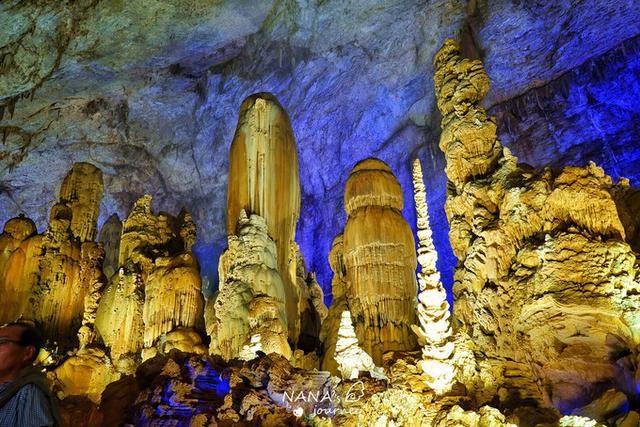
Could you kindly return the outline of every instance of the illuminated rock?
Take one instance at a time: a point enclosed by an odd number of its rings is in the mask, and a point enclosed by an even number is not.
[[[387,351],[410,350],[416,348],[416,339],[409,325],[415,324],[415,314],[417,289],[415,276],[416,260],[413,233],[401,214],[403,199],[400,185],[388,166],[378,159],[367,159],[357,164],[351,172],[346,184],[344,202],[348,217],[344,232],[344,254],[347,288],[346,292],[349,308],[353,316],[356,333],[363,350],[372,356],[376,364],[381,364],[383,353]]]
[[[483,406],[477,411],[466,411],[457,405],[444,412],[444,417],[434,422],[433,425],[437,427],[482,427],[486,426],[497,427],[518,427],[514,424],[507,422],[505,417],[498,409],[488,406]]]
[[[99,403],[103,392],[108,384],[116,381],[120,378],[120,374],[116,371],[107,355],[101,349],[95,348],[90,348],[81,351],[69,358],[52,372],[54,380],[54,389],[58,390],[57,394],[59,399],[63,399],[70,396],[85,396],[95,403]]]
[[[94,325],[100,300],[107,284],[107,280],[103,273],[104,251],[102,245],[94,242],[87,242],[82,244],[82,257],[80,267],[80,278],[83,283],[83,288],[87,289],[84,301],[84,308],[80,330],[78,332],[78,337],[80,349],[82,349],[93,342],[95,337]]]
[[[249,217],[241,210],[235,234],[228,237],[228,249],[222,254],[219,264],[219,291],[213,303],[207,304],[207,332],[211,338],[210,350],[212,354],[219,354],[227,360],[239,357],[250,359],[256,356],[258,350],[268,354],[274,352],[289,358],[292,354],[287,339],[287,321],[285,305],[285,292],[283,280],[278,271],[275,243],[268,234],[266,221],[255,213]]]
[[[42,242],[42,236],[37,234],[36,226],[33,221],[23,216],[19,216],[10,220],[5,223],[3,232],[0,236],[0,298],[3,308],[0,312],[0,323],[13,321],[22,315],[32,317],[31,302],[33,287],[38,276],[39,258]]]
[[[454,344],[450,322],[450,312],[446,292],[440,280],[440,275],[436,267],[437,255],[433,242],[429,219],[424,182],[420,161],[416,159],[413,164],[413,176],[414,196],[417,216],[418,260],[422,270],[418,274],[418,285],[419,289],[417,309],[419,326],[414,327],[419,342],[422,346],[423,360],[421,364],[423,370],[428,379],[428,384],[436,393],[441,394],[450,390],[454,383],[456,374],[452,356],[454,349]]]
[[[256,214],[264,218],[269,235],[274,240],[277,270],[280,274],[284,286],[287,323],[291,340],[295,343],[300,331],[299,305],[300,291],[297,286],[295,263],[295,254],[291,252],[291,246],[294,240],[296,225],[299,216],[300,198],[299,168],[295,142],[288,116],[273,95],[261,93],[252,95],[245,99],[240,108],[238,123],[229,154],[229,171],[227,201],[227,230],[229,235],[237,234],[237,224],[243,209],[249,216]]]
[[[336,341],[334,358],[341,376],[346,379],[357,379],[360,372],[370,372],[374,377],[381,378],[385,378],[384,373],[381,369],[376,367],[370,355],[363,351],[359,346],[358,340],[355,334],[351,317],[350,312],[346,310],[342,312],[341,319]]]
[[[330,372],[334,375],[338,375],[338,366],[335,360],[335,352],[337,339],[343,312],[348,309],[346,295],[346,268],[344,264],[343,243],[343,235],[339,234],[334,240],[329,255],[329,263],[333,272],[332,285],[332,303],[329,308],[327,316],[322,324],[320,338],[323,344],[323,348],[321,364],[322,369]]]
[[[103,269],[105,276],[109,279],[118,271],[119,253],[119,248],[122,231],[122,223],[116,214],[112,214],[101,228],[98,241],[103,244],[105,253],[105,259],[103,265]]]
[[[115,364],[126,371],[142,357],[150,357],[167,347],[168,334],[177,329],[195,331],[202,323],[203,302],[198,264],[191,250],[195,235],[195,228],[189,214],[184,210],[176,217],[166,213],[152,214],[151,196],[143,196],[135,204],[123,225],[119,249],[119,271],[112,279],[100,303],[96,323],[96,329],[110,350]],[[188,339],[194,344],[193,352],[204,352],[201,340]],[[122,363],[117,362],[122,358]]]
[[[91,305],[98,297],[104,283],[101,273],[102,267],[101,251],[92,240],[95,236],[97,227],[97,217],[102,196],[102,174],[99,169],[89,163],[76,163],[63,180],[58,201],[51,210],[49,224],[42,238],[42,248],[38,258],[38,275],[33,290],[33,316],[42,326],[44,336],[51,341],[55,341],[64,347],[71,346],[75,340],[70,332],[76,333],[80,328],[84,311],[85,298]]]
[[[71,210],[70,228],[73,236],[82,242],[95,240],[97,231],[97,220],[104,189],[101,170],[89,163],[76,163],[65,177],[61,185],[59,195],[59,204],[63,205]]]
[[[480,62],[463,59],[456,42],[448,40],[434,59],[436,97],[443,116],[440,146],[447,160],[447,174],[453,184],[448,190],[445,209],[450,223],[450,239],[459,263],[454,276],[455,316],[474,344],[479,382],[473,393],[480,404],[498,395],[502,403],[513,405],[530,398],[544,408],[574,408],[582,406],[609,388],[623,387],[621,391],[635,395],[637,391],[626,385],[633,376],[631,356],[638,344],[640,320],[636,313],[640,302],[640,286],[636,281],[636,256],[627,242],[620,215],[628,215],[613,199],[621,188],[593,164],[583,167],[567,167],[561,171],[537,170],[522,164],[496,139],[495,127],[479,103],[488,89],[488,80]]]

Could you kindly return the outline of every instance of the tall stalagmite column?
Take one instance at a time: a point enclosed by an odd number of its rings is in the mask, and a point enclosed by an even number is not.
[[[415,303],[417,290],[415,277],[416,259],[413,234],[408,224],[402,216],[403,198],[401,187],[391,170],[385,163],[377,159],[367,159],[357,164],[351,172],[346,184],[344,202],[348,218],[344,233],[344,256],[347,274],[347,296],[357,336],[363,349],[372,356],[377,365],[381,364],[383,352],[397,350],[412,350],[417,344],[409,326],[415,323]]]
[[[0,236],[0,307],[0,324],[16,320],[20,316],[32,317],[31,301],[33,288],[36,281],[39,265],[39,255],[42,249],[42,236],[38,234],[34,222],[23,215],[9,220],[5,223],[3,232]]]
[[[438,394],[446,392],[450,390],[455,380],[455,368],[451,359],[454,349],[451,327],[449,319],[450,315],[446,292],[440,280],[440,275],[436,266],[437,254],[432,237],[426,200],[426,194],[420,161],[415,159],[413,165],[413,175],[414,197],[417,216],[418,260],[422,270],[418,275],[419,292],[417,309],[419,324],[414,330],[418,335],[423,354],[422,368],[428,379],[427,384]]]
[[[85,265],[91,265],[93,269],[102,270],[101,261],[96,263],[89,260],[93,255],[93,240],[96,234],[98,213],[103,193],[102,172],[96,167],[87,163],[76,163],[63,180],[58,201],[52,208],[48,227],[43,236],[41,255],[39,259],[39,278],[34,288],[34,317],[42,326],[45,336],[49,339],[65,345],[70,343],[72,332],[79,329],[84,312],[85,296],[95,287],[100,289],[102,285],[92,284],[92,280],[83,280],[81,274],[83,259],[87,258]],[[93,272],[84,270],[84,274],[94,276]],[[95,271],[95,277],[100,277],[100,271]]]
[[[293,133],[288,116],[273,95],[266,93],[250,95],[241,105],[237,127],[230,151],[228,188],[227,227],[229,236],[236,234],[236,227],[241,211],[245,210],[248,216],[255,213],[265,219],[269,234],[276,244],[278,268],[284,282],[287,319],[290,340],[296,342],[299,332],[299,315],[298,310],[299,292],[296,286],[296,270],[290,250],[295,234],[296,224],[299,216],[300,202],[299,166]]]

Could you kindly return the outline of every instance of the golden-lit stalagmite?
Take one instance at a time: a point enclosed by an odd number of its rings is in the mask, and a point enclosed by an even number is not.
[[[104,246],[105,258],[103,265],[103,269],[105,276],[109,279],[117,272],[119,261],[119,252],[120,240],[122,232],[122,223],[117,214],[112,214],[103,225],[100,231],[98,241]]]
[[[344,310],[341,315],[335,348],[334,358],[341,376],[345,379],[357,379],[360,372],[370,372],[375,378],[384,378],[384,371],[380,368],[376,367],[370,355],[360,348],[354,329],[350,313],[348,310]]]
[[[207,332],[211,338],[210,352],[226,359],[238,358],[251,359],[255,357],[258,350],[268,353],[278,353],[291,358],[291,349],[287,340],[287,321],[285,305],[285,292],[283,280],[278,271],[275,242],[269,236],[266,221],[261,217],[254,214],[249,217],[241,210],[235,234],[228,236],[228,249],[222,254],[219,264],[219,291],[214,303],[207,303]]]
[[[295,259],[295,254],[291,253],[291,245],[294,240],[300,205],[299,169],[295,142],[288,116],[273,95],[266,93],[258,93],[250,96],[243,101],[240,109],[237,127],[230,150],[227,209],[227,228],[229,236],[235,234],[240,211],[245,210],[248,216],[256,214],[264,218],[269,234],[275,242],[278,271],[282,277],[285,291],[285,300],[290,342],[295,344],[299,333],[299,306],[300,292],[297,287]]]
[[[37,234],[36,227],[32,220],[22,215],[16,218],[11,219],[5,223],[3,232],[0,236],[0,299],[2,307],[0,311],[0,324],[15,320],[21,316],[32,317],[31,304],[33,286],[38,276],[39,260],[38,256],[41,250],[42,236]]]
[[[343,235],[339,234],[334,240],[329,255],[329,263],[333,272],[333,276],[331,285],[332,293],[332,302],[329,308],[327,316],[321,326],[320,339],[323,344],[323,348],[321,364],[321,369],[330,372],[334,375],[339,375],[338,366],[335,360],[335,349],[342,317],[342,313],[348,309],[346,293],[346,267],[344,263],[343,244]]]
[[[450,239],[459,263],[454,276],[455,315],[473,342],[479,371],[478,382],[471,389],[480,404],[499,394],[501,401],[513,404],[519,399],[530,399],[545,407],[580,407],[610,388],[621,387],[625,393],[636,394],[624,379],[633,377],[632,363],[626,360],[636,351],[640,334],[640,317],[636,315],[640,300],[640,286],[636,280],[636,256],[626,242],[620,215],[630,215],[617,205],[613,196],[622,189],[592,163],[585,167],[567,167],[558,172],[548,169],[536,170],[520,163],[497,139],[496,126],[479,104],[489,88],[488,79],[481,62],[462,58],[456,41],[448,40],[434,58],[436,96],[442,119],[441,147],[447,160],[446,171],[450,181],[445,208],[450,225]]]
[[[101,170],[89,163],[76,163],[64,179],[61,185],[59,195],[59,203],[70,209],[72,213],[70,221],[70,229],[73,236],[82,242],[95,240],[97,232],[97,221],[100,205],[103,195],[104,190]]]
[[[73,336],[81,326],[84,310],[85,298],[92,289],[101,288],[102,284],[96,284],[93,279],[101,280],[101,261],[95,262],[90,261],[94,254],[94,242],[97,226],[97,217],[103,191],[102,172],[93,165],[86,163],[76,163],[65,177],[61,186],[59,200],[51,210],[49,223],[42,239],[42,248],[38,262],[38,277],[34,286],[33,299],[34,319],[40,323],[46,338],[59,343],[64,347],[73,344]],[[81,269],[84,276],[92,278],[85,280],[81,275]],[[82,270],[83,263],[86,268]]]
[[[417,309],[418,326],[413,329],[417,333],[419,342],[422,347],[423,359],[421,366],[427,377],[427,382],[430,387],[439,394],[449,391],[455,382],[455,369],[452,357],[454,349],[450,319],[450,313],[446,292],[440,280],[440,275],[436,266],[437,254],[432,237],[426,200],[426,194],[421,165],[419,159],[415,159],[413,165],[413,178],[414,196],[417,218],[418,254],[417,260],[422,270],[418,274],[418,285],[419,289]]]
[[[415,274],[416,260],[413,234],[408,224],[402,217],[403,196],[400,185],[388,166],[382,160],[368,159],[357,164],[351,172],[346,184],[344,200],[348,217],[344,233],[344,257],[346,269],[347,297],[357,336],[363,349],[372,356],[377,365],[381,364],[383,352],[398,350],[413,350],[416,345],[415,337],[409,326],[415,323],[415,303],[417,291]]]
[[[100,303],[96,323],[97,331],[110,349],[114,363],[120,363],[126,371],[138,359],[140,351],[145,348],[144,358],[151,357],[158,351],[168,351],[168,340],[161,339],[173,331],[182,334],[184,339],[196,338],[191,344],[194,352],[204,351],[200,338],[190,332],[200,325],[203,307],[198,264],[190,248],[195,240],[195,228],[189,214],[183,210],[177,218],[163,212],[153,215],[150,196],[143,196],[135,204],[123,225],[119,255],[119,271],[112,279]],[[185,342],[176,338],[175,342]]]

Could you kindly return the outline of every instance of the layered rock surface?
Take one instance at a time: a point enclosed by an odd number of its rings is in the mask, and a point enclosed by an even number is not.
[[[357,164],[351,172],[345,188],[345,208],[348,215],[343,238],[343,253],[346,272],[346,292],[349,308],[353,316],[355,330],[363,350],[372,356],[376,363],[381,363],[383,352],[414,349],[417,341],[409,326],[415,323],[415,300],[417,289],[415,274],[416,260],[413,234],[408,224],[402,217],[403,197],[400,185],[388,166],[382,160],[368,159]]]

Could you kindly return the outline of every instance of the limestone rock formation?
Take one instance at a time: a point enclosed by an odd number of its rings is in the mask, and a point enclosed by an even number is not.
[[[445,290],[440,280],[440,275],[436,267],[437,255],[433,242],[429,219],[423,175],[420,161],[415,159],[413,165],[413,175],[414,195],[417,217],[418,261],[422,270],[418,274],[418,285],[419,289],[417,309],[419,325],[414,329],[422,346],[423,358],[421,365],[424,372],[427,376],[429,386],[439,394],[449,391],[453,385],[456,373],[452,358],[454,347],[451,325],[449,319],[450,313]]]
[[[323,347],[321,365],[322,370],[330,371],[333,375],[338,375],[338,366],[335,360],[335,350],[338,337],[338,333],[342,319],[342,313],[348,309],[346,293],[346,268],[344,263],[343,244],[343,235],[339,234],[334,240],[329,255],[329,263],[334,273],[332,281],[332,303],[329,308],[327,316],[322,325],[320,335],[320,339],[323,343]]]
[[[0,236],[0,298],[3,308],[0,312],[0,324],[12,321],[23,315],[29,318],[32,314],[30,301],[32,297],[33,287],[37,279],[39,264],[39,257],[42,247],[42,236],[37,234],[36,227],[32,220],[22,215],[5,222],[3,233]]]
[[[359,343],[354,330],[350,312],[346,310],[342,312],[335,349],[335,353],[334,358],[338,366],[341,376],[346,379],[357,379],[360,372],[370,372],[376,378],[385,378],[382,370],[376,367],[371,357],[359,347]]]
[[[268,354],[274,352],[289,358],[292,354],[287,339],[288,334],[285,301],[286,296],[284,282],[278,270],[275,242],[269,237],[267,223],[261,216],[254,214],[249,217],[241,210],[236,228],[236,233],[228,237],[228,248],[221,257],[219,265],[220,286],[214,303],[207,305],[207,332],[211,338],[210,350],[212,354],[220,354],[225,360],[241,357],[245,360],[255,358],[258,350]]]
[[[295,255],[291,250],[295,235],[296,224],[299,216],[300,198],[299,168],[295,142],[288,116],[275,97],[266,93],[258,93],[250,96],[244,100],[240,108],[238,123],[229,154],[229,171],[227,199],[227,230],[229,235],[236,235],[238,222],[242,209],[250,216],[256,214],[264,218],[268,232],[275,244],[277,264],[277,270],[281,275],[284,287],[286,312],[290,338],[295,343],[300,332],[299,315],[299,306],[300,292],[297,286],[295,263]]]
[[[141,349],[145,350],[143,357],[151,357],[159,350],[165,349],[169,333],[180,328],[194,330],[200,328],[203,309],[199,268],[191,249],[195,236],[195,228],[189,214],[184,210],[176,217],[164,212],[153,215],[150,196],[144,196],[134,204],[130,214],[123,224],[119,250],[119,271],[112,279],[99,306],[96,322],[96,327],[105,344],[109,347],[115,364],[120,367],[120,358],[126,372],[140,356]],[[188,333],[185,337],[193,343],[195,352],[203,352],[201,339],[190,340]]]
[[[413,233],[401,214],[403,199],[400,185],[388,166],[382,161],[375,159],[367,159],[357,164],[351,172],[346,184],[344,202],[348,217],[344,232],[344,254],[347,288],[346,293],[357,336],[364,351],[371,355],[376,364],[381,364],[383,352],[398,350],[412,350],[416,345],[415,337],[409,326],[415,323],[415,303],[417,291],[415,274],[416,260]]]
[[[436,96],[443,117],[440,146],[447,160],[447,172],[450,182],[445,209],[450,223],[450,239],[459,263],[454,276],[455,316],[474,344],[480,380],[471,394],[481,403],[499,394],[501,404],[513,406],[528,399],[545,408],[575,408],[586,404],[609,388],[614,388],[630,396],[636,396],[638,391],[629,385],[635,369],[632,355],[636,351],[640,320],[636,314],[640,301],[640,286],[636,280],[636,256],[627,242],[614,196],[618,192],[617,185],[596,166],[536,170],[518,161],[496,138],[496,127],[479,104],[488,89],[488,79],[480,62],[462,58],[456,41],[448,40],[434,59]]]
[[[118,271],[119,253],[120,239],[122,232],[122,223],[117,214],[112,214],[103,225],[100,231],[98,241],[103,244],[105,255],[105,259],[103,265],[103,269],[105,276],[109,279]]]
[[[48,226],[42,237],[42,246],[38,258],[38,272],[33,287],[33,318],[41,324],[46,339],[57,342],[64,347],[70,346],[76,338],[68,333],[79,330],[85,310],[85,300],[92,306],[99,299],[104,280],[101,273],[102,267],[102,249],[93,242],[97,228],[97,217],[102,197],[102,172],[93,165],[86,163],[76,163],[64,178],[60,190],[58,202],[52,207]],[[88,314],[86,321],[90,323],[92,314]],[[95,308],[89,307],[90,312]]]

